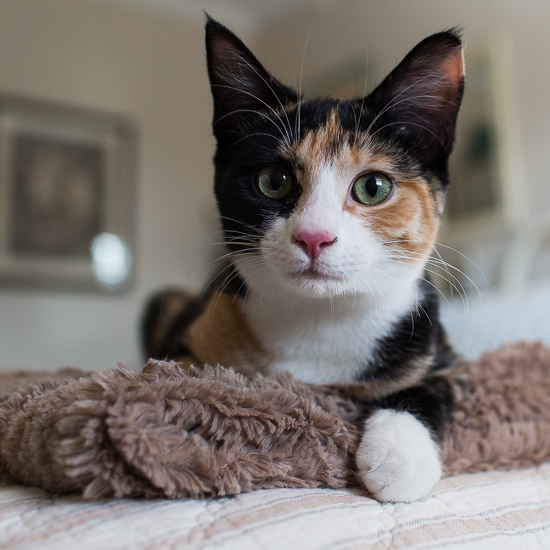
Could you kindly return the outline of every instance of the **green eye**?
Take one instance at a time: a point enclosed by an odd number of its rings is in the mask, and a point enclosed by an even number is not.
[[[261,169],[257,177],[257,183],[260,190],[265,196],[271,199],[281,199],[287,196],[293,188],[293,179],[289,172],[281,166],[271,165]]]
[[[380,173],[367,173],[357,178],[353,184],[352,189],[353,198],[358,202],[365,205],[376,205],[381,203],[388,198],[391,192],[393,185],[390,179],[386,176]]]

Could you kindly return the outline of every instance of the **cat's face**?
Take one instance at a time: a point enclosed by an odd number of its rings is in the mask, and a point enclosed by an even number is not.
[[[214,104],[214,129],[218,142],[216,157],[216,195],[226,238],[235,266],[248,287],[275,298],[286,292],[313,297],[331,297],[344,294],[372,296],[376,300],[420,276],[436,235],[448,180],[447,160],[454,138],[454,126],[462,93],[463,67],[460,41],[452,32],[436,35],[419,44],[372,94],[359,100],[303,100],[292,90],[277,82],[234,35],[210,19],[207,24],[207,47]]]

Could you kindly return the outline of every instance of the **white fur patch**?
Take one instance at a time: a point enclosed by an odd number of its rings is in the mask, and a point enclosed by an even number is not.
[[[427,428],[410,413],[391,410],[378,410],[366,421],[364,435],[357,451],[356,460],[359,475],[364,484],[377,500],[384,502],[411,502],[426,496],[440,479],[442,471],[439,455],[438,445],[433,441]]]
[[[245,313],[251,330],[274,360],[268,367],[269,372],[279,372],[288,371],[301,380],[311,383],[338,383],[353,382],[366,367],[380,341],[390,333],[393,326],[414,304],[415,289],[404,288],[401,293],[396,293],[392,300],[387,299],[383,307],[377,307],[377,303],[365,296],[349,297],[339,297],[333,300],[294,300],[289,303],[281,293],[278,300],[271,300],[265,292],[262,301],[253,294],[247,298]]]

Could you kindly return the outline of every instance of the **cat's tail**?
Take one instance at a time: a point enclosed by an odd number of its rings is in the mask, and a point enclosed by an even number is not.
[[[142,347],[146,359],[150,358],[161,359],[174,359],[185,355],[184,344],[186,330],[192,321],[196,318],[201,300],[194,294],[179,289],[167,289],[154,294],[148,301],[142,318],[141,329]]]

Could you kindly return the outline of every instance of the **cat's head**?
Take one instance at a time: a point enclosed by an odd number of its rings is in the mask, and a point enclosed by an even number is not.
[[[419,277],[436,236],[448,181],[447,161],[454,142],[455,125],[463,89],[463,59],[460,36],[451,31],[433,35],[418,44],[370,95],[356,99],[304,99],[299,93],[277,81],[234,34],[209,17],[205,26],[208,68],[214,102],[213,130],[218,143],[215,158],[215,192],[226,241],[236,267],[247,286],[274,296],[288,292],[314,297],[331,297],[344,294],[384,295]]]

